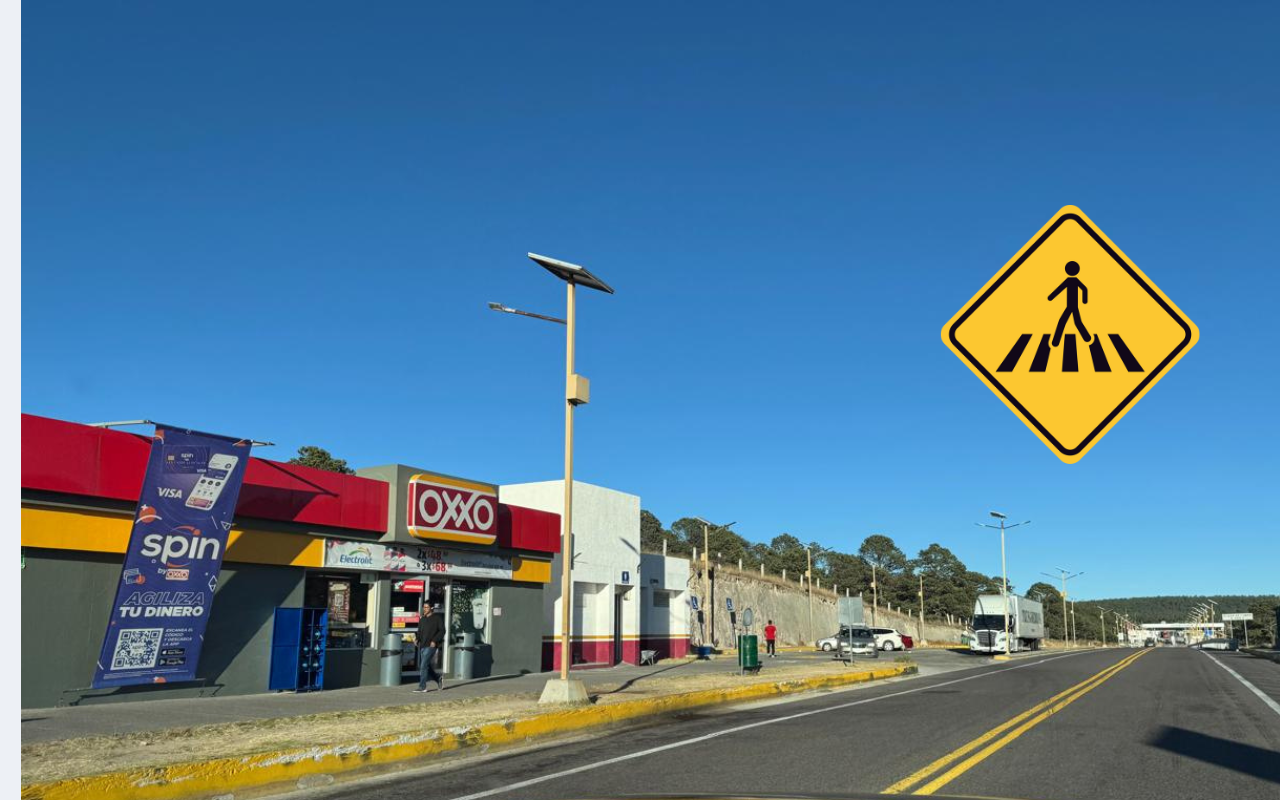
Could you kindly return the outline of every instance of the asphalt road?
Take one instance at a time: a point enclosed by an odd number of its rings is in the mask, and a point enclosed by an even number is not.
[[[1044,800],[1127,800],[1218,797],[1272,799],[1280,795],[1280,665],[1238,654],[1211,654],[1180,648],[1042,654],[995,666],[986,665],[882,685],[736,709],[704,711],[650,725],[538,748],[471,759],[395,777],[336,787],[321,793],[328,798],[426,799],[587,798],[691,793],[845,797],[887,791]],[[1256,694],[1223,666],[1256,686]]]

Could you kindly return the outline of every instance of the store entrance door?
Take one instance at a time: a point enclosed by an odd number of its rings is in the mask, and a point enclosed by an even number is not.
[[[428,605],[432,606],[435,614],[447,621],[448,615],[449,596],[447,579],[425,575],[417,576],[407,575],[392,582],[392,609],[391,632],[403,634],[402,679],[417,680],[421,675],[421,666],[419,659],[421,643],[417,636],[420,621]],[[442,650],[437,657],[437,671],[447,671],[450,650],[449,637],[445,635]]]

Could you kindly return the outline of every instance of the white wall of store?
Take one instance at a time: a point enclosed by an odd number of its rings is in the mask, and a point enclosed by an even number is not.
[[[573,577],[575,600],[572,636],[577,637],[611,636],[614,629],[614,595],[622,592],[622,631],[625,638],[639,636],[641,632],[641,604],[637,587],[641,585],[640,522],[640,497],[574,480],[573,518],[574,548]],[[563,480],[500,486],[499,497],[504,502],[559,514],[563,509]],[[558,636],[560,632],[560,596],[563,553],[555,555],[552,562],[552,580],[544,588],[544,636]]]
[[[690,576],[690,563],[688,559],[644,553],[641,558],[640,574],[642,591],[641,636],[665,636],[671,638],[683,638],[689,636],[691,613],[687,588]],[[663,592],[668,604],[665,608],[655,604],[655,597]]]

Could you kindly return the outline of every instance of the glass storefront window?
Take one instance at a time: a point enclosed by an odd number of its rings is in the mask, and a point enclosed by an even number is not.
[[[368,647],[368,613],[370,584],[362,583],[358,574],[346,573],[318,573],[308,573],[304,586],[304,606],[314,608],[326,608],[329,612],[329,636],[326,645],[327,649],[354,649]]]
[[[455,643],[461,643],[463,634],[475,634],[475,645],[490,644],[489,623],[489,585],[484,582],[454,580],[451,585],[450,632]]]

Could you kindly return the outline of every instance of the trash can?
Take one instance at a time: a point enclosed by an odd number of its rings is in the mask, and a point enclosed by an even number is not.
[[[743,634],[738,637],[738,663],[742,671],[756,671],[760,669],[760,663],[758,649],[758,637],[753,634]]]
[[[380,682],[382,686],[397,686],[401,685],[402,658],[403,648],[402,634],[394,633],[389,633],[384,635],[380,652]]]
[[[710,657],[712,649],[710,645],[699,645],[696,650],[698,660],[710,660]]]
[[[457,660],[454,672],[454,677],[461,680],[471,680],[474,676],[474,671],[476,647],[476,634],[472,632],[465,632],[461,634],[459,645],[455,647]]]

